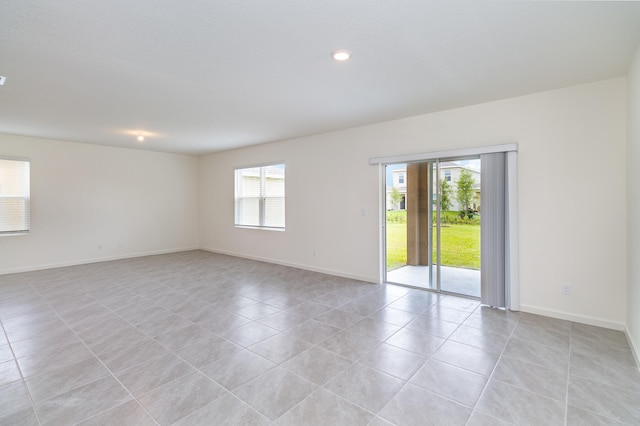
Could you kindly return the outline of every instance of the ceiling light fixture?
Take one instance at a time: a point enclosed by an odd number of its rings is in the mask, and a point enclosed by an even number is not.
[[[351,52],[347,50],[343,49],[339,49],[334,51],[331,53],[332,58],[337,61],[346,61],[350,58],[351,54]]]
[[[139,131],[137,138],[137,139],[139,142],[143,142],[145,138],[144,137]]]

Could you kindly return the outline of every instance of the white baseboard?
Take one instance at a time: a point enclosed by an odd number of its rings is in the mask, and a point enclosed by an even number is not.
[[[300,264],[292,262],[287,262],[271,258],[256,256],[252,256],[240,253],[224,250],[202,247],[200,249],[204,251],[232,256],[275,264],[321,273],[322,273],[366,282],[380,284],[380,279],[376,277],[370,277],[346,273],[342,271],[338,271],[324,268],[320,268],[308,265]]]
[[[627,327],[625,325],[625,333],[635,360],[636,361],[636,365],[640,370],[640,350],[639,352],[640,347],[637,346],[635,341],[634,340],[632,335]]]
[[[140,257],[165,254],[175,253],[196,250],[200,249],[197,247],[191,247],[187,248],[181,248],[143,252],[133,253],[122,255],[72,261],[64,262],[58,262],[49,264],[31,265],[26,267],[10,268],[0,270],[0,275],[5,275],[14,273],[29,272],[57,268],[82,265],[96,263]]]
[[[607,320],[599,318],[574,314],[566,312],[542,308],[534,306],[521,304],[520,307],[520,311],[541,315],[554,318],[566,320],[591,325],[617,330],[624,331],[626,327],[625,323]]]

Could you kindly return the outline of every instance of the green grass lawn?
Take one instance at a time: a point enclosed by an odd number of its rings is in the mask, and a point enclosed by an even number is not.
[[[441,227],[441,257],[442,265],[447,266],[462,267],[474,269],[480,269],[480,225],[474,225],[462,224],[454,225],[452,224]],[[407,253],[406,244],[407,239],[406,232],[406,223],[387,223],[387,267],[389,271],[400,267],[406,265],[406,257]],[[435,256],[434,263],[436,263]]]

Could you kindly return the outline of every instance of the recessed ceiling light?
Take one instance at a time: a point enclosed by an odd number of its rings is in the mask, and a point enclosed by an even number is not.
[[[138,133],[137,139],[139,142],[143,142],[145,138],[144,137],[141,133]]]
[[[339,49],[334,51],[331,53],[332,58],[337,61],[345,61],[349,59],[351,55],[351,52],[347,50],[343,49]]]
[[[4,85],[5,81],[6,81],[6,77],[2,76],[0,76],[0,85]]]

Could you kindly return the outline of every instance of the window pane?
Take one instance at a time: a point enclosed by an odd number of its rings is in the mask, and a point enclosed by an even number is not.
[[[285,200],[283,196],[279,198],[265,198],[265,221],[264,226],[271,227],[285,227]]]
[[[29,204],[30,200],[29,173],[29,161],[0,159],[0,232],[16,232],[29,230]]]
[[[245,198],[237,200],[236,209],[236,225],[253,226],[260,226],[260,214],[259,210],[260,204],[260,199],[256,197],[257,198]]]
[[[252,168],[246,169],[236,170],[236,174],[238,193],[236,196],[239,198],[248,197],[261,197],[260,172],[260,168]]]

